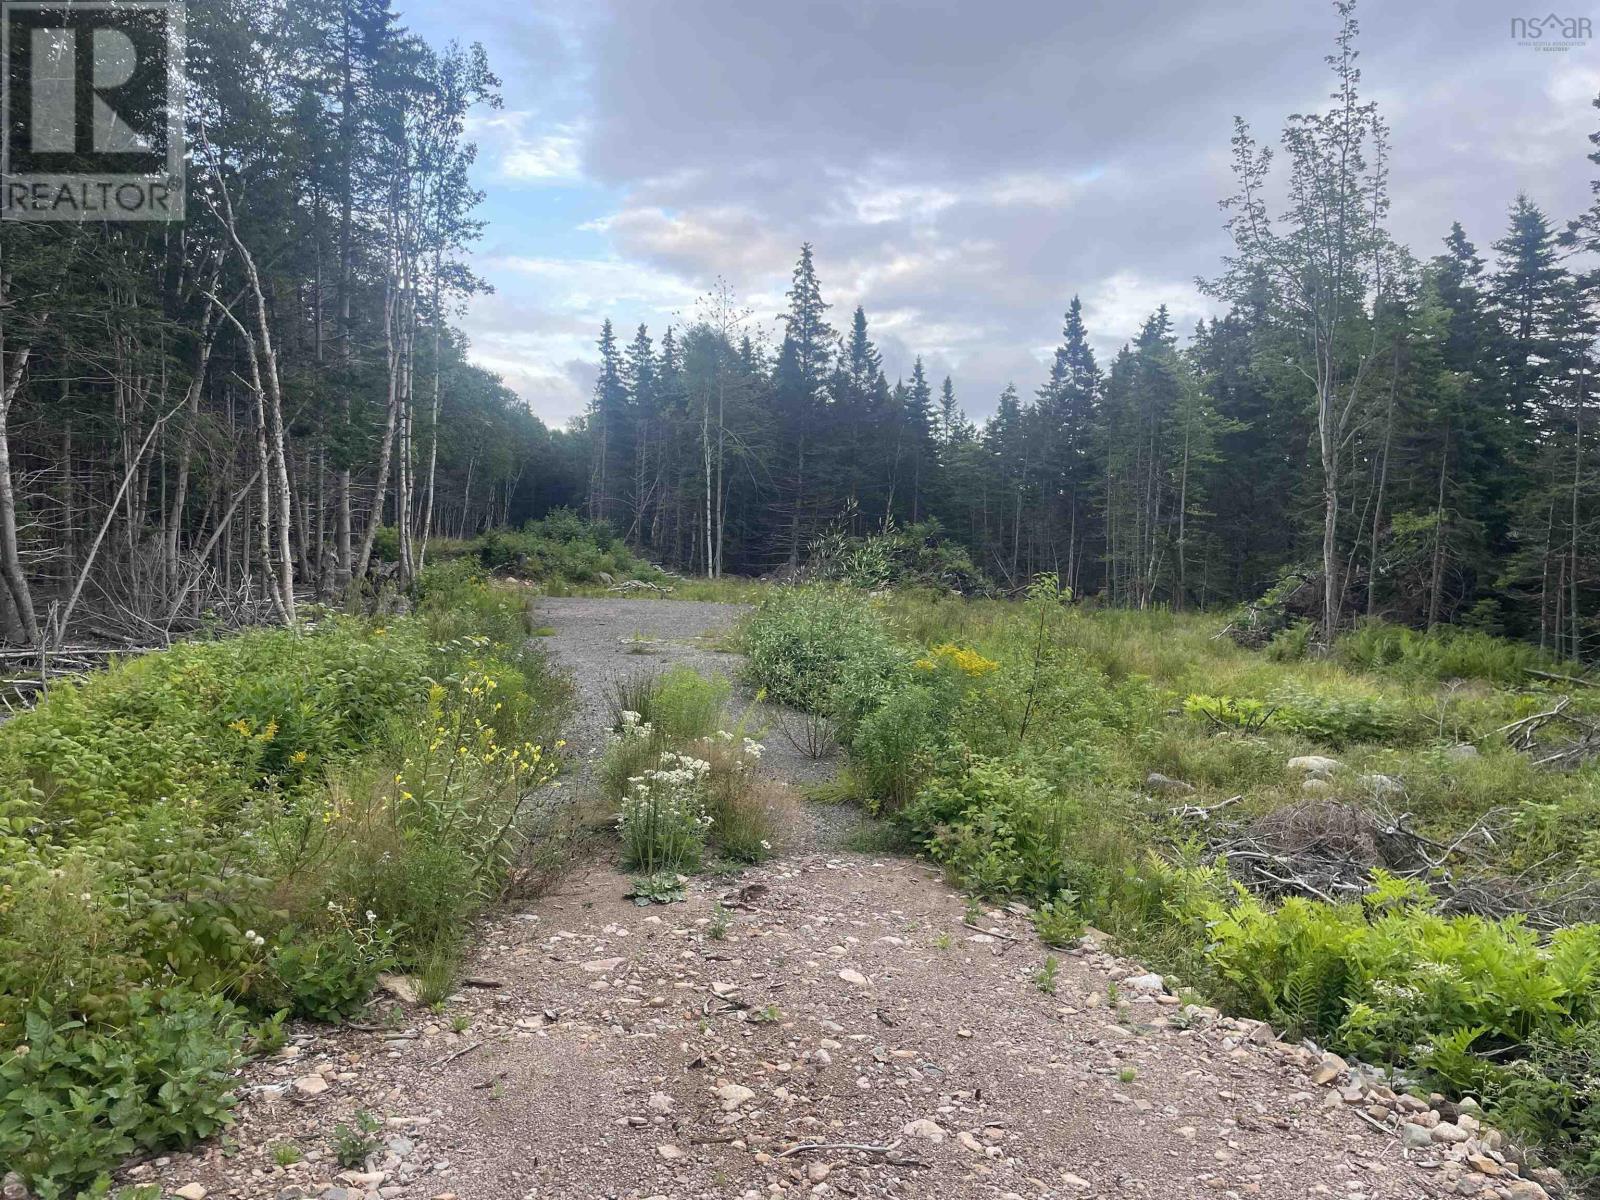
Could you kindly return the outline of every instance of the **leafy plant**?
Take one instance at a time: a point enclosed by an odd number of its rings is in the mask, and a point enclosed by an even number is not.
[[[1085,923],[1073,906],[1076,897],[1071,892],[1061,892],[1052,900],[1041,903],[1034,911],[1032,919],[1036,933],[1046,945],[1061,948],[1074,944],[1084,935]]]
[[[340,1166],[349,1169],[363,1169],[370,1156],[376,1152],[380,1145],[377,1135],[384,1126],[381,1120],[365,1110],[356,1110],[350,1124],[340,1123],[335,1126],[333,1133],[332,1146],[335,1159]]]
[[[1054,955],[1046,956],[1044,963],[1036,973],[1034,979],[1035,984],[1040,991],[1048,995],[1054,995],[1057,989],[1057,979],[1060,965],[1058,960]]]

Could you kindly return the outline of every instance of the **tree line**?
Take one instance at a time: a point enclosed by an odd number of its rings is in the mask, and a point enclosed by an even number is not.
[[[1336,88],[1325,111],[1290,118],[1275,154],[1238,121],[1232,143],[1237,191],[1223,203],[1234,250],[1202,289],[1226,307],[1182,342],[1162,307],[1104,364],[1097,360],[1077,297],[1068,305],[1055,357],[1031,395],[1008,385],[981,427],[965,418],[951,379],[931,380],[921,359],[891,385],[860,307],[841,330],[831,325],[809,244],[801,249],[776,350],[764,346],[722,284],[690,323],[653,340],[642,325],[624,345],[606,323],[593,402],[576,435],[588,443],[587,510],[666,562],[711,575],[795,566],[819,532],[868,533],[890,523],[957,540],[1001,587],[1018,588],[1036,572],[1053,571],[1077,593],[1128,606],[1208,606],[1254,599],[1288,577],[1312,587],[1325,636],[1358,615],[1381,616],[1427,628],[1448,621],[1531,639],[1556,654],[1591,655],[1600,647],[1600,443],[1592,384],[1600,278],[1589,264],[1600,245],[1600,204],[1562,223],[1521,195],[1485,254],[1453,223],[1433,256],[1418,258],[1388,235],[1388,130],[1375,105],[1361,98],[1353,7],[1344,3],[1330,65]]]
[[[305,596],[340,597],[381,560],[405,582],[425,565],[430,536],[462,536],[544,510],[564,469],[557,441],[498,378],[468,363],[453,317],[464,299],[485,286],[466,266],[465,252],[479,233],[465,120],[472,110],[498,104],[498,84],[480,46],[432,48],[404,28],[385,0],[194,0],[187,9],[188,220],[180,224],[8,223],[0,240],[0,629],[8,642],[41,648],[88,634],[145,643],[212,618],[293,620]]]

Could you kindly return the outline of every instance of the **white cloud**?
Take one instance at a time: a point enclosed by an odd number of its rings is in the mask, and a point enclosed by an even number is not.
[[[478,142],[483,155],[498,179],[514,183],[546,184],[579,182],[583,177],[582,153],[587,131],[581,122],[557,122],[542,127],[537,125],[537,114],[527,110],[499,112],[469,119],[468,134]]]

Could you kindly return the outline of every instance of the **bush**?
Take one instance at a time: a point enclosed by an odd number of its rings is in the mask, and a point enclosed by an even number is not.
[[[810,547],[804,574],[808,580],[840,583],[853,588],[870,591],[890,587],[925,588],[968,595],[987,594],[993,589],[964,547],[947,540],[940,522],[932,520],[897,528],[891,525],[882,531],[862,538],[835,531],[818,538]]]
[[[905,675],[910,656],[898,646],[885,619],[865,598],[839,589],[808,587],[783,591],[767,599],[745,623],[741,640],[750,677],[774,701],[807,711],[828,713],[837,717],[845,734],[889,695]]]
[[[548,739],[561,719],[567,691],[538,653],[522,649],[522,601],[486,590],[469,567],[430,572],[415,616],[381,623],[329,616],[313,631],[257,630],[220,642],[183,644],[53,688],[49,697],[0,729],[0,1046],[27,1045],[0,1060],[0,1161],[20,1167],[43,1195],[73,1195],[115,1157],[209,1134],[226,1116],[231,1071],[246,1042],[246,1016],[293,1012],[333,1020],[363,1004],[377,971],[396,960],[408,966],[459,942],[462,924],[498,890],[539,830],[529,802],[554,774]]]
[[[460,551],[471,555],[483,568],[546,584],[591,584],[605,581],[601,576],[609,576],[612,580],[637,579],[660,583],[665,577],[661,571],[633,554],[606,522],[588,522],[571,510],[556,510],[541,520],[529,521],[519,531],[491,530],[465,544]]]
[[[983,897],[1001,898],[1018,895],[1047,900],[1071,888],[1066,851],[1069,835],[1076,821],[1075,805],[1058,796],[1041,780],[1012,764],[978,761],[962,772],[933,779],[901,814],[900,821],[921,840],[957,883]]]
[[[118,1158],[212,1135],[232,1120],[234,1075],[247,1029],[236,1008],[221,996],[172,986],[137,988],[122,998],[115,1023],[90,1023],[42,1002],[29,1007],[0,1059],[0,1163],[22,1173],[42,1200],[79,1195],[79,1186],[95,1181],[107,1185],[106,1168]]]

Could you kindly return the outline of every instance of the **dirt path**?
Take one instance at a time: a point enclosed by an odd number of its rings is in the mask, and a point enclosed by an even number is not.
[[[218,1146],[144,1166],[134,1178],[214,1196],[505,1200],[809,1196],[984,1197],[1318,1197],[1388,1200],[1441,1194],[1473,1172],[1440,1168],[1438,1147],[1407,1150],[1306,1074],[1312,1056],[1231,1022],[1207,1019],[1093,946],[1062,955],[1053,995],[1035,982],[1046,955],[1023,918],[994,911],[966,925],[963,899],[918,862],[829,851],[793,853],[731,881],[696,880],[686,904],[641,909],[624,900],[628,879],[603,865],[581,871],[525,911],[502,912],[484,927],[467,984],[440,1015],[396,1003],[394,1024],[363,1030],[302,1027],[283,1055],[250,1066],[232,1153]],[[579,674],[587,722],[603,711],[603,681],[588,676],[632,658],[621,645],[637,632],[657,640],[657,663],[681,661],[731,674],[734,661],[705,643],[736,614],[722,606],[560,600],[547,608],[553,651]],[[361,1109],[383,1120],[367,1171],[342,1171],[330,1158],[330,1132]],[[273,1146],[304,1150],[309,1161],[280,1167]],[[1488,1195],[1522,1196],[1485,1176]]]

